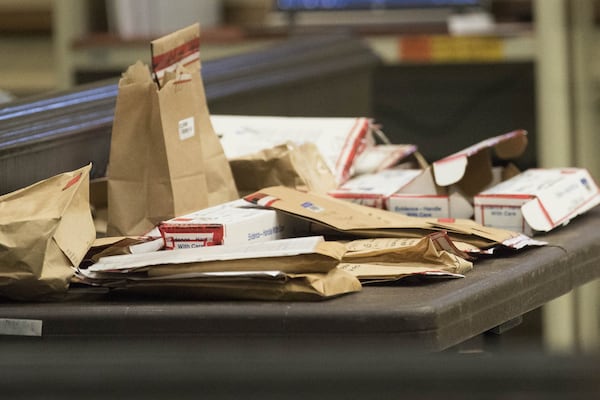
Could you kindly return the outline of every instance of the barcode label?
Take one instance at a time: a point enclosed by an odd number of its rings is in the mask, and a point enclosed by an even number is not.
[[[179,134],[180,140],[185,140],[190,138],[194,136],[195,134],[194,121],[194,117],[190,117],[179,121],[178,128],[179,126]]]

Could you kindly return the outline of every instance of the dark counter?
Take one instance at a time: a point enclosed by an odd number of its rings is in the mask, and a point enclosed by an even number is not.
[[[226,340],[233,344],[237,340],[267,339],[272,342],[291,343],[332,343],[345,342],[368,346],[384,343],[391,347],[399,346],[425,350],[443,350],[516,318],[600,276],[600,233],[597,228],[600,221],[600,209],[596,208],[587,214],[577,218],[568,225],[542,237],[551,245],[476,261],[474,269],[463,279],[418,283],[411,282],[392,286],[367,287],[361,292],[322,302],[199,301],[167,300],[128,297],[72,291],[71,300],[57,303],[2,303],[0,318],[30,319],[43,321],[42,338],[56,337],[163,338],[192,337],[204,340]]]

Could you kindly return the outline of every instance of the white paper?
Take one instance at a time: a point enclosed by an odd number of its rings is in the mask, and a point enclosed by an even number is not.
[[[198,262],[219,261],[258,258],[279,257],[313,253],[320,242],[324,241],[323,236],[312,236],[297,238],[276,240],[266,242],[241,245],[231,245],[211,246],[191,249],[163,251],[159,252],[102,257],[99,261],[88,268],[89,272],[114,271],[128,272],[135,269],[149,266],[171,264],[180,264]]]
[[[155,252],[161,250],[164,246],[164,242],[162,238],[158,238],[150,241],[132,245],[129,246],[129,249],[132,254],[142,253]]]
[[[286,274],[280,271],[216,271],[214,272],[198,272],[156,276],[150,277],[134,276],[128,277],[129,280],[138,281],[150,281],[157,280],[161,281],[166,280],[193,279],[233,279],[286,279]]]
[[[149,277],[145,275],[130,275],[126,277],[127,280],[136,281],[155,281],[189,279],[204,279],[209,280],[220,279],[233,279],[237,280],[242,279],[284,279],[288,276],[281,271],[274,271],[219,271],[182,273],[169,275],[153,276]],[[105,281],[110,280],[120,281],[124,278],[120,273],[118,278],[113,274],[102,272],[94,272],[86,269],[78,270],[78,276],[88,279],[95,280],[101,280]]]

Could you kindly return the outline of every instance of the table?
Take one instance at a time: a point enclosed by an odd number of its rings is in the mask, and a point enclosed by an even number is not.
[[[567,225],[541,237],[551,244],[540,248],[531,248],[498,257],[476,261],[474,269],[463,279],[391,286],[365,287],[362,292],[322,302],[200,301],[165,300],[73,293],[68,301],[52,303],[24,303],[4,302],[0,308],[0,318],[41,320],[43,338],[85,337],[109,337],[113,340],[141,337],[146,338],[198,338],[204,340],[244,340],[261,338],[283,343],[287,341],[298,343],[314,341],[324,343],[344,341],[365,345],[384,343],[388,346],[408,346],[412,349],[431,351],[444,350],[529,312],[585,283],[600,278],[600,208],[596,208]]]

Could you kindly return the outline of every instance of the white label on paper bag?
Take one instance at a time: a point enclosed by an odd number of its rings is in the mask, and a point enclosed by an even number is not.
[[[32,336],[42,336],[42,320],[15,319],[5,318],[0,318],[0,335]]]
[[[190,138],[194,136],[195,134],[194,121],[194,117],[190,117],[179,121],[178,126],[179,136],[182,141]]]

